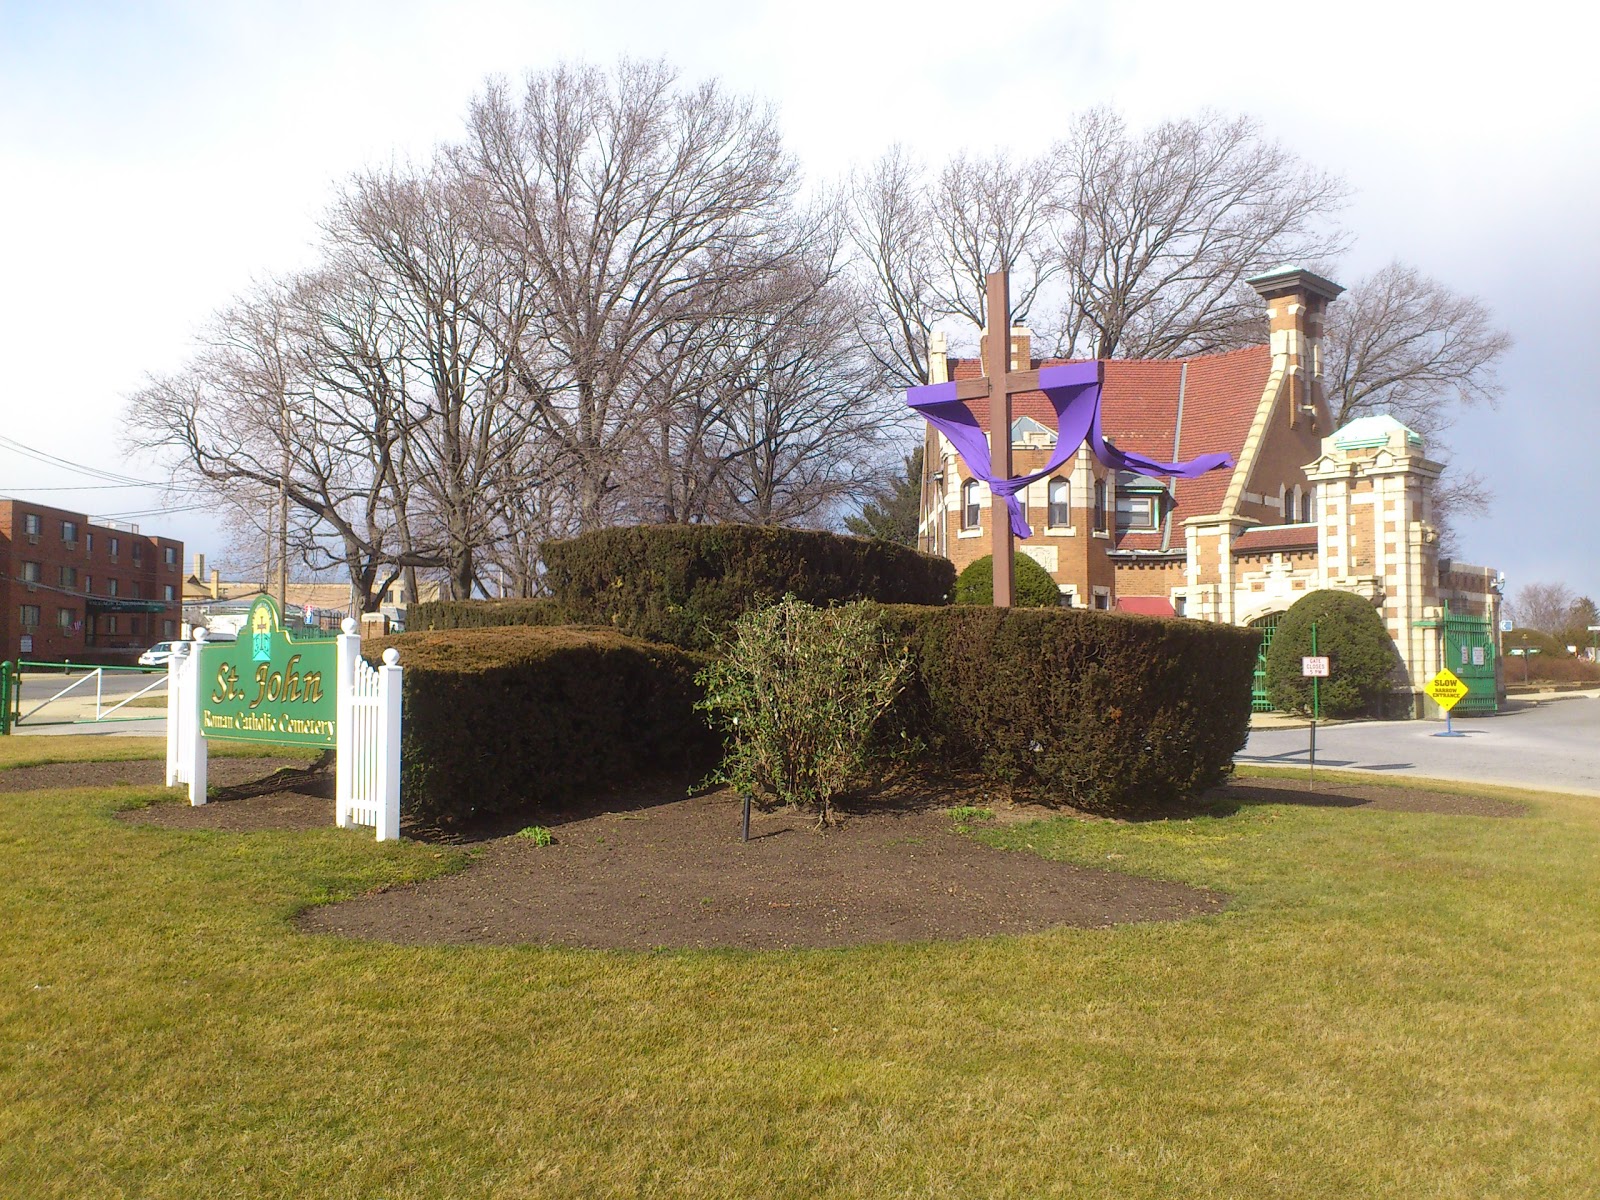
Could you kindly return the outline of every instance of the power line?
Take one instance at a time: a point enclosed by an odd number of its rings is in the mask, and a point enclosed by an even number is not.
[[[57,485],[33,487],[12,487],[8,490],[16,492],[51,492],[74,491],[93,491],[119,489],[140,488],[161,485],[152,485],[140,483],[104,483],[106,484],[74,485],[67,486]]]
[[[164,515],[199,510],[209,507],[204,504],[190,504],[186,505],[153,508],[134,511],[98,514],[98,519],[108,519],[123,520]]]
[[[4,448],[36,461],[85,476],[127,486],[159,487],[163,485],[84,465],[45,452],[0,435],[0,448]]]

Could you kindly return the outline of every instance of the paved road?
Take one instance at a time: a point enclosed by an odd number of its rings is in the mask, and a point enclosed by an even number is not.
[[[103,671],[97,680],[91,672],[60,673],[28,671],[22,675],[19,709],[24,718],[19,733],[92,734],[165,734],[165,720],[162,710],[141,705],[122,707],[111,713],[111,720],[94,721],[97,712],[102,714],[136,695],[157,698],[166,696],[166,672]]]
[[[1443,723],[1429,721],[1361,722],[1319,727],[1317,762],[1324,767],[1600,794],[1600,698],[1587,696],[1533,703],[1514,701],[1511,710],[1491,717],[1464,718],[1453,723],[1461,737],[1437,737]],[[1308,761],[1306,728],[1257,728],[1236,760],[1241,763],[1304,767]],[[150,720],[22,727],[18,733],[67,734],[165,735],[165,716],[158,710],[123,709],[118,715],[152,715]],[[69,682],[57,676],[29,678],[23,697],[42,699]],[[155,677],[129,675],[106,687],[124,694],[150,683]],[[46,678],[55,684],[46,691],[41,689]]]
[[[1533,704],[1513,702],[1511,710],[1493,716],[1455,720],[1452,724],[1461,737],[1440,737],[1444,724],[1430,721],[1365,722],[1318,727],[1317,766],[1529,787],[1600,795],[1600,699],[1585,696]],[[1236,760],[1242,764],[1306,766],[1309,734],[1304,727],[1256,729]]]

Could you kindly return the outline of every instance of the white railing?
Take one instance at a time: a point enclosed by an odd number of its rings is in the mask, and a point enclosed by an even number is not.
[[[18,725],[24,724],[45,708],[93,682],[95,695],[94,718],[69,718],[65,721],[44,721],[37,724],[87,723],[109,720],[113,714],[134,701],[142,698],[166,684],[168,679],[158,676],[152,682],[110,706],[106,706],[104,692],[104,667],[87,668],[87,673],[74,680],[49,697],[25,712],[19,712],[16,719]],[[124,717],[117,720],[151,720],[156,718]],[[78,697],[86,701],[86,696]]]
[[[400,802],[401,674],[396,649],[385,650],[382,667],[375,670],[360,657],[360,640],[353,619],[346,618],[342,624],[344,631],[338,638],[338,665],[336,725],[336,822],[341,828],[354,824],[374,826],[378,841],[398,839]]]

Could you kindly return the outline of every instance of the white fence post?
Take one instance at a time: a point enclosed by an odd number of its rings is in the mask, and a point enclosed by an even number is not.
[[[195,630],[180,688],[183,695],[179,712],[181,771],[186,772],[191,806],[198,806],[207,803],[207,745],[199,727],[203,685],[200,677],[201,655],[206,633],[204,627]]]
[[[353,770],[356,762],[357,744],[354,697],[360,651],[360,639],[355,621],[347,617],[341,623],[342,633],[336,637],[336,743],[335,747],[336,769],[336,825],[341,828],[347,827],[353,794]]]
[[[377,840],[397,840],[400,835],[400,785],[402,689],[402,669],[398,664],[398,651],[392,647],[383,652],[383,666],[379,669],[378,708],[375,733],[377,761],[375,799],[378,805]]]
[[[168,684],[166,738],[166,786],[171,788],[187,781],[182,766],[182,742],[183,698],[188,694],[185,684],[190,648],[187,642],[174,643],[168,663]]]

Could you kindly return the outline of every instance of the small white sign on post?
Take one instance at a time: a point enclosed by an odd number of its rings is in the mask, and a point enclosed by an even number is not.
[[[1329,656],[1302,656],[1302,676],[1307,678],[1316,677],[1321,678],[1330,676],[1329,666],[1330,662]]]

